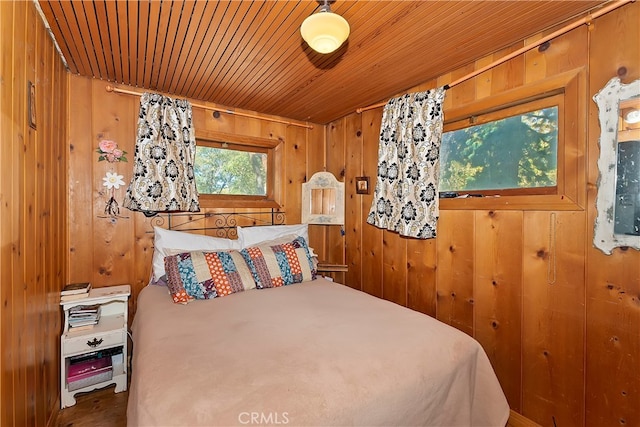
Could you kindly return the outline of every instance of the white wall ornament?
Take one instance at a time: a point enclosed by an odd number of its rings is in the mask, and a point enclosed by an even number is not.
[[[343,182],[338,181],[332,173],[328,172],[316,172],[308,182],[302,184],[302,223],[332,225],[344,225],[345,196],[345,186]]]
[[[628,84],[621,83],[620,78],[614,77],[593,98],[598,106],[601,132],[599,141],[600,153],[598,161],[599,178],[597,184],[597,196],[596,200],[597,216],[595,221],[593,245],[606,254],[611,254],[615,247],[628,247],[640,250],[640,125],[630,124],[625,121],[622,105],[640,106],[640,79]]]

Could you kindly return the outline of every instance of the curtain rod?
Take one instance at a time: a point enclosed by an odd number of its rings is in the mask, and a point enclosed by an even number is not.
[[[611,4],[576,21],[567,25],[535,42],[529,44],[503,57],[448,84],[444,85],[446,90],[474,77],[523,53],[534,48],[579,26],[585,24],[590,25],[593,19],[609,12],[625,4],[636,1],[634,0],[617,0]],[[356,109],[357,114],[367,110],[374,109],[386,105],[388,101],[385,101]]]
[[[232,110],[218,108],[196,103],[191,103],[192,106],[216,112],[221,112],[229,114],[262,120],[280,123],[288,125],[303,127],[309,129],[313,129],[313,125],[288,121],[279,119],[264,117],[252,114],[239,112]],[[142,93],[130,90],[118,88],[111,85],[106,85],[106,91],[132,95],[141,96]]]

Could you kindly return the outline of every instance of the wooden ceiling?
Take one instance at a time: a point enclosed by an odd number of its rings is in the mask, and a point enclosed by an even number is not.
[[[358,108],[385,100],[406,90],[546,29],[579,18],[604,1],[335,1],[331,9],[346,18],[352,28],[349,39],[338,51],[327,55],[315,53],[301,38],[299,28],[304,19],[318,9],[317,1],[158,1],[97,1],[38,0],[41,8],[71,72],[146,89],[253,111],[324,124],[353,112]]]

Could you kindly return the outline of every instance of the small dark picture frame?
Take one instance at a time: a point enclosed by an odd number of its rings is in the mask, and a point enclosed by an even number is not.
[[[30,81],[28,81],[28,94],[27,92],[28,100],[28,120],[30,128],[36,129],[36,116],[35,93],[35,85]]]
[[[357,177],[355,178],[356,188],[356,193],[359,194],[369,194],[369,177]]]

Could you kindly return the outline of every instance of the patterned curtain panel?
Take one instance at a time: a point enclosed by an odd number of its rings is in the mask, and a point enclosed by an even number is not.
[[[194,173],[194,166],[196,146],[191,105],[187,100],[176,100],[157,94],[144,93],[141,98],[136,144],[135,148],[133,176],[126,193],[123,205],[132,211],[141,211],[150,216],[157,212],[176,211],[184,211],[195,212],[199,211],[198,195]]]
[[[423,92],[408,94],[390,100],[384,108],[380,135],[377,179],[372,206],[366,222],[370,224],[393,231],[405,236],[423,239],[436,237],[436,224],[439,213],[438,184],[439,168],[439,151],[442,137],[443,119],[442,105],[445,93],[445,87]]]

